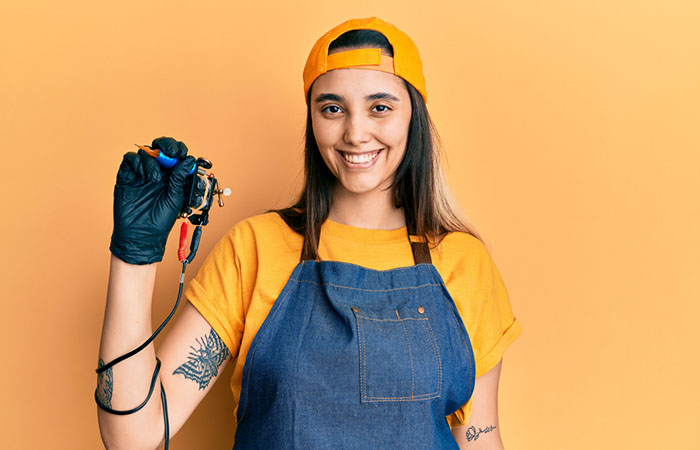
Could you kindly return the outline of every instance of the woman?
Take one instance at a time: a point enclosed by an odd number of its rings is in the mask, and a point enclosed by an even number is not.
[[[503,281],[481,241],[458,217],[447,199],[425,103],[427,97],[418,50],[407,35],[384,21],[374,18],[347,21],[322,36],[311,51],[304,72],[307,119],[304,190],[294,206],[249,218],[235,225],[213,250],[186,291],[188,300],[156,353],[152,346],[99,375],[97,400],[115,409],[126,409],[142,403],[157,362],[162,365],[156,376],[166,392],[170,436],[182,426],[230,360],[235,362],[231,385],[237,403],[235,448],[483,448],[502,449],[497,417],[497,389],[503,351],[520,333],[520,324],[512,314]],[[156,267],[181,202],[182,183],[192,162],[185,145],[167,137],[154,141],[154,146],[182,161],[167,173],[144,153],[126,155],[117,178],[110,281],[100,356],[101,365],[150,337],[150,310]],[[139,412],[121,417],[98,410],[104,443],[133,448],[154,448],[163,442],[163,406],[151,398]]]

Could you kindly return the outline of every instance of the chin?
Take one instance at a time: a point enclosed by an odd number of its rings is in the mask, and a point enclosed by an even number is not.
[[[354,195],[359,195],[364,194],[373,190],[375,189],[373,187],[365,186],[357,186],[355,185],[351,186],[345,185],[341,185],[340,190],[346,193]]]
[[[360,195],[372,193],[379,193],[383,192],[380,184],[376,183],[343,183],[339,183],[339,188],[343,191],[350,194],[355,195]]]

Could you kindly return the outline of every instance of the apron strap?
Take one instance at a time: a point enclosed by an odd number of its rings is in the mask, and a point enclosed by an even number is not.
[[[412,242],[409,234],[409,241],[410,241],[415,264],[432,264],[431,256],[428,244],[425,242]]]
[[[429,247],[427,242],[420,240],[413,241],[409,231],[408,234],[408,239],[411,246],[413,256],[415,264],[432,264],[432,261]],[[306,246],[306,237],[304,234],[304,239],[302,249]],[[320,236],[317,236],[317,242],[321,241],[320,240]],[[305,261],[300,256],[300,261]],[[415,237],[415,239],[420,239],[419,237]]]

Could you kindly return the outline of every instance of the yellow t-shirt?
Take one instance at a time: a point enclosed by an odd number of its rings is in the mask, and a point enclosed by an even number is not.
[[[288,227],[277,213],[267,213],[240,221],[218,242],[188,287],[186,297],[209,323],[229,349],[235,364],[230,384],[236,405],[240,399],[242,377],[247,353],[256,334],[300,259],[303,238]],[[431,249],[432,261],[454,301],[468,332],[474,352],[477,378],[487,372],[499,362],[505,350],[521,333],[521,326],[513,314],[506,289],[499,273],[485,246],[477,238],[465,233],[455,232],[447,235],[436,249]],[[321,229],[319,253],[322,260],[341,261],[377,270],[385,270],[413,265],[414,261],[406,229],[376,230],[358,228],[326,220]],[[467,424],[471,406],[471,400],[447,419],[452,427]]]

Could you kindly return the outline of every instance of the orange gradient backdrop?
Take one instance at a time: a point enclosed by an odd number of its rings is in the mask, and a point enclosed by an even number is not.
[[[2,146],[2,289],[0,340],[2,345],[0,449],[92,449],[100,447],[93,390],[108,271],[112,188],[122,154],[161,135],[173,136],[187,143],[192,153],[212,159],[215,173],[233,192],[224,209],[213,209],[197,261],[187,270],[189,280],[220,236],[237,220],[290,202],[300,186],[304,107],[301,74],[306,55],[317,37],[346,18],[378,15],[411,34],[423,55],[431,113],[446,148],[448,177],[461,204],[485,238],[503,276],[524,332],[505,355],[500,392],[501,433],[508,450],[700,449],[699,341],[700,279],[700,5],[695,0],[573,0],[413,2],[403,0],[342,2],[132,1],[123,2],[4,0],[0,6],[0,135]],[[171,445],[173,449],[230,448],[233,417],[228,381],[218,383]],[[174,232],[157,278],[154,320],[160,321],[174,302],[178,277]]]

